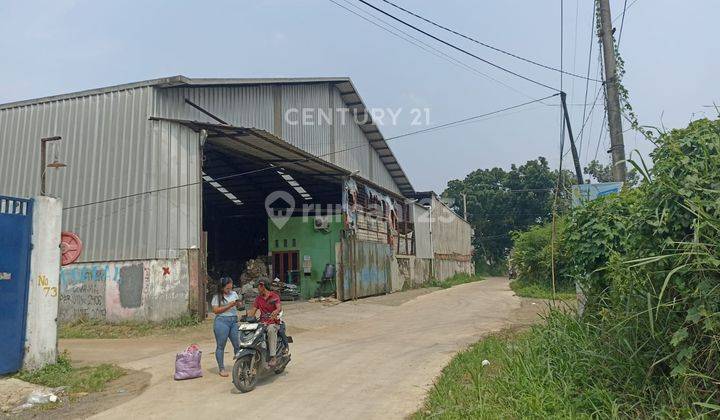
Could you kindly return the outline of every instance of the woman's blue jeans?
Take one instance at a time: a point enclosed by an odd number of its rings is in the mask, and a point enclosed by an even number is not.
[[[217,344],[215,354],[219,370],[224,370],[224,351],[226,343],[229,337],[234,350],[233,356],[239,351],[238,325],[237,316],[216,316],[214,322],[214,333]]]

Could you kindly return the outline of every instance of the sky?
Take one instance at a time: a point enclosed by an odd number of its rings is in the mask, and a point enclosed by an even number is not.
[[[384,27],[379,17],[426,43],[425,49],[391,34],[328,0],[183,1],[124,1],[70,0],[24,1],[2,0],[0,34],[0,103],[180,74],[190,77],[311,77],[350,76],[368,107],[401,110],[396,123],[386,118],[380,129],[386,137],[494,111],[551,95],[553,91],[506,73],[424,37],[353,0],[334,1]],[[640,123],[667,129],[684,126],[693,119],[718,115],[712,104],[720,104],[720,47],[713,33],[720,10],[718,0],[629,0],[619,45],[627,73],[623,80]],[[567,71],[584,75],[589,61],[591,78],[598,78],[598,48],[592,28],[592,0],[520,1],[396,0],[397,4],[486,43],[552,67],[562,67]],[[560,162],[560,110],[557,97],[453,128],[394,140],[389,143],[416,190],[443,191],[449,180],[462,178],[478,168],[504,167],[544,155],[555,168]],[[577,140],[582,166],[594,158],[609,163],[607,129],[603,130],[602,94],[595,108],[585,104],[585,80],[525,63],[428,26],[378,0],[369,1],[493,63],[540,82],[567,91],[572,123],[576,136],[583,125],[583,108],[588,116],[583,133]],[[637,150],[646,157],[653,145],[630,130],[625,133],[626,152]],[[618,37],[624,0],[610,0]],[[600,85],[590,81],[586,101],[592,103]],[[422,109],[422,126],[413,125],[414,109]],[[562,167],[573,166],[567,154]]]

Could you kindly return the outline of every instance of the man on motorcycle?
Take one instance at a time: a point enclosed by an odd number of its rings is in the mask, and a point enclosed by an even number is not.
[[[258,295],[253,304],[247,313],[248,316],[255,316],[258,310],[260,311],[260,322],[266,325],[267,329],[269,353],[270,357],[269,366],[275,366],[276,362],[276,353],[278,334],[280,323],[279,315],[282,309],[279,295],[270,289],[270,280],[262,277],[258,282]]]

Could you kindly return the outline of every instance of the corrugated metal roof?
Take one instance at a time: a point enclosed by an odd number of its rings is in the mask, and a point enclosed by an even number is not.
[[[344,168],[338,166],[288,143],[268,132],[260,129],[178,119],[151,117],[152,120],[178,123],[195,131],[206,130],[208,134],[208,141],[213,141],[227,150],[249,158],[273,164],[279,169],[287,169],[299,173],[318,176],[343,177],[347,176],[359,179],[362,182],[393,196],[399,196],[395,193],[367,179],[361,177]]]
[[[167,88],[181,86],[193,86],[197,87],[210,86],[222,86],[296,84],[333,83],[338,89],[346,107],[356,110],[363,115],[367,109],[357,90],[349,77],[282,78],[190,78],[179,75],[174,76],[106,87],[28,100],[18,101],[4,104],[0,104],[0,110],[16,107],[64,100],[68,99],[151,86],[158,88]],[[379,129],[368,114],[366,120],[359,124],[369,143],[378,154],[381,161],[400,190],[407,197],[412,197],[415,192],[409,180],[394,154],[388,145]]]

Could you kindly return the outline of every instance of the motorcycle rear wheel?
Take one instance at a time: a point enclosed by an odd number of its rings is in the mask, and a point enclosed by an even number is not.
[[[252,391],[255,387],[257,382],[257,368],[254,364],[253,357],[248,355],[237,359],[233,367],[232,376],[233,383],[238,390],[244,393]]]

